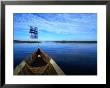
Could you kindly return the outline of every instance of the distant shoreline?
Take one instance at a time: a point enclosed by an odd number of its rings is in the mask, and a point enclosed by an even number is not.
[[[24,41],[18,40],[14,40],[14,43],[42,43],[39,41]]]
[[[57,43],[97,43],[97,41],[54,41]]]
[[[44,41],[45,42],[49,42],[62,43],[97,43],[97,41]],[[14,43],[42,43],[43,41],[24,41],[18,40],[14,40]]]

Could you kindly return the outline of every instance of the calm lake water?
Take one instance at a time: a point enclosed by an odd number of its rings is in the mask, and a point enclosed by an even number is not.
[[[40,43],[39,45],[40,49],[41,49],[45,52],[51,57],[55,60],[55,61],[60,67],[64,72],[67,75],[96,75],[97,73],[97,44],[95,43],[57,43],[47,42],[43,42],[45,43]],[[14,68],[23,60],[30,56],[31,56],[32,53],[35,52],[38,47],[38,44],[36,43],[14,43]]]

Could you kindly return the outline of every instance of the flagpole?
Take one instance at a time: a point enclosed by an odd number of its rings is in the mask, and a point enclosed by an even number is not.
[[[39,49],[39,45],[38,36],[38,28],[37,27],[33,28],[34,27],[30,26],[30,30],[29,33],[31,34],[31,38],[36,40],[37,38],[38,47]]]
[[[35,27],[36,36],[38,45],[38,49],[39,48],[39,44],[38,35],[38,29],[39,28]]]
[[[37,40],[38,38],[38,27],[37,29]],[[39,47],[39,39],[38,41],[38,49]]]

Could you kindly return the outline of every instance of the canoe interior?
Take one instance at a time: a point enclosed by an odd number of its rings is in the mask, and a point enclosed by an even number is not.
[[[16,67],[14,71],[14,75],[58,75],[56,71],[50,62],[50,57],[45,53],[39,49],[30,56],[32,57],[30,57],[24,61],[20,62],[22,63],[20,64]]]

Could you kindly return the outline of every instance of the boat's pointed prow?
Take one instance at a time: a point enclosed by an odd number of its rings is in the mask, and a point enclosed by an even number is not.
[[[50,58],[47,54],[40,50],[40,48],[38,48],[36,52],[33,53],[31,57],[26,60],[22,62],[20,62],[22,63],[15,68],[15,73],[13,74],[18,75],[64,75],[64,73],[60,68],[55,62],[52,58]]]
[[[38,51],[40,51],[40,48],[38,48]]]

